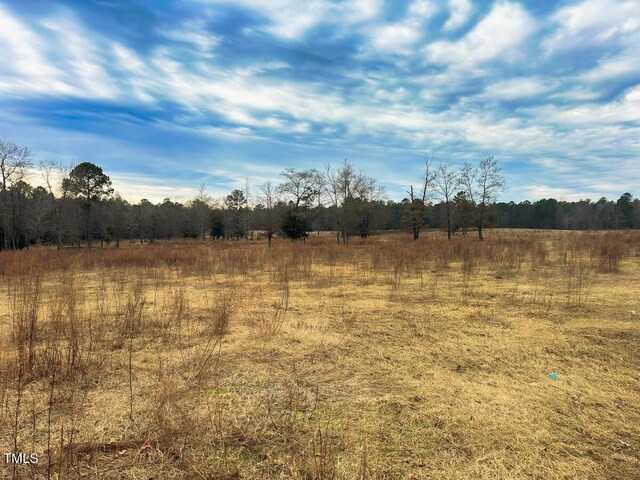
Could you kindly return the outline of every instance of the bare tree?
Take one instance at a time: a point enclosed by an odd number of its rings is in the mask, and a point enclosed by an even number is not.
[[[30,195],[25,223],[26,228],[29,233],[31,238],[36,244],[40,244],[43,239],[43,234],[50,228],[52,212],[55,210],[55,198],[41,185],[30,190]]]
[[[471,216],[476,224],[477,223],[478,215],[477,207],[478,201],[478,190],[477,185],[478,169],[473,167],[469,162],[465,162],[465,163],[460,171],[460,186],[462,189],[456,196],[455,200],[456,208],[466,210],[463,212],[463,216]],[[466,221],[464,221],[465,227],[468,226]]]
[[[349,161],[345,159],[340,168],[334,170],[328,163],[325,167],[324,181],[325,195],[336,211],[337,240],[339,244],[341,236],[344,244],[348,241],[350,228],[355,222],[359,223],[361,236],[368,237],[370,221],[370,212],[369,208],[370,202],[381,199],[384,194],[384,190],[373,178],[368,176],[362,171],[357,172]]]
[[[361,238],[367,238],[370,234],[372,219],[371,209],[372,203],[383,198],[385,194],[384,187],[378,184],[374,178],[366,175],[362,170],[357,174],[357,180],[354,186],[354,194],[352,198],[347,199],[348,202],[352,202],[354,207],[353,209],[356,215],[355,221],[356,221]]]
[[[264,216],[261,223],[261,228],[268,240],[268,246],[271,247],[273,235],[274,235],[277,229],[277,221],[275,213],[275,207],[279,200],[279,188],[274,185],[270,180],[260,186],[260,193],[257,198],[259,203],[263,206],[264,212]]]
[[[66,166],[61,162],[49,159],[41,161],[38,166],[39,169],[50,196],[55,199],[55,193],[54,182],[58,182],[60,192],[60,196],[53,206],[53,227],[56,240],[56,245],[58,250],[62,249],[64,227],[63,224],[63,211],[69,195],[69,190],[62,187],[62,179],[68,176],[72,166]]]
[[[346,158],[339,169],[333,169],[331,165],[326,164],[324,178],[325,192],[330,204],[334,207],[336,216],[337,238],[338,245],[340,242],[340,237],[345,244],[348,240],[348,228],[350,212],[350,207],[348,199],[353,197],[354,188],[357,181],[357,174],[351,163]]]
[[[201,184],[197,194],[191,204],[195,214],[199,232],[199,237],[204,241],[209,231],[209,224],[211,220],[211,210],[210,206],[211,200],[211,196],[207,193],[205,185]]]
[[[460,184],[460,177],[451,164],[440,164],[437,170],[435,180],[435,188],[438,193],[445,204],[447,224],[447,235],[449,240],[451,239],[452,231],[452,201]]]
[[[245,208],[243,220],[244,222],[245,237],[248,241],[250,237],[253,238],[253,234],[250,230],[249,213],[252,206],[252,198],[250,188],[250,181],[249,177],[245,177],[245,185],[244,192],[247,204],[247,208]]]
[[[466,197],[475,204],[477,201],[477,186],[476,182],[478,174],[478,169],[473,167],[470,163],[466,162],[465,163],[460,171],[460,185],[465,193]]]
[[[341,227],[339,220],[338,210],[342,201],[341,188],[338,172],[333,169],[331,165],[327,163],[325,166],[325,171],[323,175],[324,180],[323,185],[323,192],[327,199],[329,205],[333,208],[336,213],[336,222],[337,226],[336,235],[336,239],[338,244],[340,243]]]
[[[317,202],[316,207],[316,214],[321,214],[321,207],[323,206],[323,202],[324,198],[323,193],[325,190],[325,184],[326,180],[324,175],[318,172],[316,176],[316,188],[317,194],[316,198]],[[320,227],[317,231],[317,236],[320,236]],[[317,215],[315,220],[318,220]]]
[[[279,192],[287,196],[289,196],[296,210],[301,206],[310,206],[320,193],[318,189],[319,181],[319,173],[314,169],[299,171],[293,168],[288,168],[280,173],[285,179],[279,188]]]
[[[491,156],[481,162],[475,178],[478,212],[477,220],[478,230],[480,240],[483,240],[483,228],[486,211],[488,206],[496,200],[497,195],[501,192],[506,191],[508,187],[504,178],[501,173],[501,168],[497,165],[497,161]]]
[[[0,190],[5,193],[11,184],[23,179],[25,174],[26,169],[32,165],[31,160],[31,150],[27,147],[20,147],[14,143],[6,139],[0,139]]]
[[[432,168],[432,164],[434,156],[427,153],[425,155],[425,171],[423,179],[422,188],[421,192],[414,191],[413,185],[410,186],[409,195],[409,219],[412,227],[413,239],[416,240],[419,238],[420,231],[425,220],[425,212],[428,200],[429,189],[433,187],[433,183],[436,175]]]
[[[4,139],[0,139],[0,204],[2,204],[2,214],[3,248],[8,249],[11,238],[11,242],[15,247],[15,240],[12,233],[8,207],[10,201],[8,193],[9,187],[24,179],[27,169],[32,165],[31,160],[31,150],[27,147],[20,147],[11,141]]]
[[[121,238],[123,238],[128,226],[129,215],[130,211],[130,205],[120,195],[116,194],[114,198],[108,202],[108,206],[111,211],[113,237],[115,237],[116,247],[119,248]],[[169,223],[173,221],[169,218],[163,219]]]
[[[280,173],[285,178],[278,191],[288,200],[289,208],[282,217],[281,230],[283,234],[294,241],[301,240],[305,241],[311,228],[311,224],[309,220],[309,208],[321,193],[318,189],[320,175],[317,170],[313,169],[300,171],[289,167]]]

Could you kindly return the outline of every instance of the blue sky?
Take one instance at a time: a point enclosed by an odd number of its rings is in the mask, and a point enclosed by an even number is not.
[[[424,152],[434,152],[437,161],[459,164],[495,155],[511,187],[502,199],[576,198],[616,198],[627,190],[640,196],[640,0],[586,0],[582,1],[364,0],[206,0],[66,1],[0,1],[0,136],[31,147],[37,160],[54,158],[67,162],[91,161],[103,167],[125,199],[159,201],[166,197],[188,200],[203,183],[214,197],[220,197],[249,180],[255,188],[287,167],[305,169],[348,159],[384,184],[389,198],[402,199],[409,184],[419,182]]]

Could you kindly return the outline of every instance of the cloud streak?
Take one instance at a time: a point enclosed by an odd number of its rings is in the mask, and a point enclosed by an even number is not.
[[[175,187],[182,197],[206,182],[215,192],[243,183],[247,175],[258,181],[276,177],[283,166],[307,168],[347,157],[385,178],[395,178],[388,186],[392,197],[403,198],[401,183],[419,178],[422,152],[435,151],[438,158],[459,164],[493,155],[501,161],[512,185],[509,196],[515,199],[562,191],[567,198],[582,194],[616,196],[621,193],[611,186],[640,184],[640,169],[632,170],[640,156],[640,22],[637,1],[580,0],[554,9],[540,9],[535,2],[450,0],[447,4],[425,0],[401,2],[316,0],[306,5],[288,0],[260,1],[192,0],[170,16],[147,4],[133,2],[128,13],[137,23],[105,30],[88,4],[51,5],[34,13],[21,2],[0,3],[0,109],[0,128],[18,142],[38,147],[46,155],[91,159],[142,193],[140,178],[150,178],[146,194],[156,200]],[[114,24],[123,12],[112,5],[100,13],[107,24]],[[567,170],[581,173],[580,182],[569,181]],[[174,183],[179,169],[182,186]],[[581,169],[588,157],[590,169]]]

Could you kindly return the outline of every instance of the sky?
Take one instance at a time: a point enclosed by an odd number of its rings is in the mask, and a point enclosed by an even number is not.
[[[252,193],[266,180],[277,181],[283,168],[309,169],[342,162],[345,158],[384,185],[389,199],[402,200],[410,184],[419,185],[426,151],[438,161],[459,166],[495,156],[510,187],[501,200],[617,198],[624,192],[640,195],[640,0],[393,0],[156,0],[0,1],[0,136],[31,148],[35,161],[55,159],[67,164],[89,161],[101,166],[113,181],[114,187],[126,200],[189,200],[201,185],[216,199],[249,182]]]

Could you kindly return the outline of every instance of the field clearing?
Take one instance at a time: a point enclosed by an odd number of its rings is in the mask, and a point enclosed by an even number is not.
[[[0,465],[0,478],[205,479],[262,478],[339,479],[640,479],[640,232],[493,231],[483,243],[471,235],[447,241],[438,234],[412,241],[407,235],[378,236],[338,246],[332,237],[309,238],[306,243],[241,241],[135,245],[112,249],[54,251],[44,248],[0,254],[0,452],[38,452],[39,464],[27,466]]]

